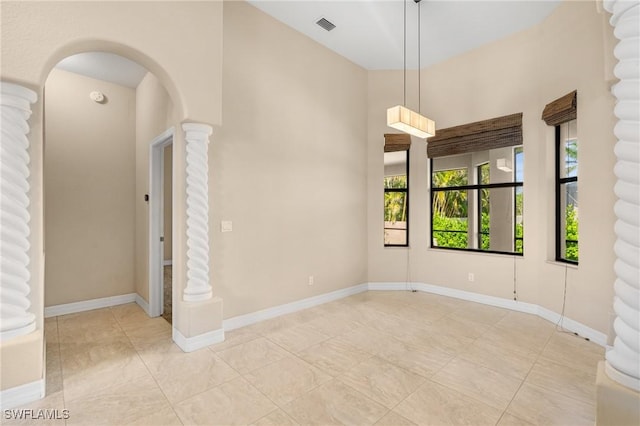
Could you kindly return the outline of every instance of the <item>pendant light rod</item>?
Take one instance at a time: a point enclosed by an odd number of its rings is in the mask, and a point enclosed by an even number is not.
[[[406,96],[407,92],[406,85],[407,68],[406,57],[406,49],[407,51],[406,44],[407,46],[406,37],[406,26],[407,14],[406,10],[407,0],[404,0],[403,24],[403,82],[403,106],[407,107],[406,106]]]

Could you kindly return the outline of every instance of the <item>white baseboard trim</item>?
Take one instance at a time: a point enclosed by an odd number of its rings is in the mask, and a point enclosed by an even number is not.
[[[44,398],[45,394],[45,379],[41,379],[36,381],[0,391],[0,409],[2,410],[14,408]]]
[[[148,316],[150,316],[149,311],[149,306],[148,302],[143,299],[139,294],[135,294],[135,303],[143,309]]]
[[[171,266],[172,264],[172,260],[170,259],[168,260],[164,260],[163,262],[163,266]]]
[[[224,333],[224,329],[220,329],[192,337],[185,337],[181,332],[174,327],[172,329],[172,337],[174,342],[185,352],[191,352],[214,344],[223,342],[225,338]]]
[[[316,296],[258,311],[230,318],[223,321],[223,330],[229,331],[256,323],[262,321],[316,306],[366,291],[369,285],[365,283]]]
[[[124,304],[134,302],[136,301],[137,293],[131,293],[122,295],[114,296],[64,304],[45,307],[44,312],[45,318],[74,313]]]
[[[546,320],[556,324],[562,319],[561,315],[539,305],[491,296],[455,289],[423,283],[389,282],[382,282],[380,283],[368,283],[368,289],[375,291],[404,290],[416,290],[484,304],[536,315]],[[594,330],[587,326],[565,316],[562,320],[561,324],[564,329],[568,330],[588,339],[601,346],[606,347],[607,341],[607,337],[604,333]]]

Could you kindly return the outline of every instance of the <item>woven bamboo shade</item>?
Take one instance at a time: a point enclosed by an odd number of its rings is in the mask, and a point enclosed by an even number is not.
[[[518,145],[522,145],[522,112],[511,115],[489,119],[468,124],[437,130],[435,136],[427,139],[427,156],[431,158],[467,153]]]
[[[385,139],[384,152],[388,152],[405,151],[410,149],[411,143],[411,138],[409,134],[402,133],[404,134],[384,134]]]
[[[550,126],[555,126],[573,120],[577,118],[577,91],[574,91],[546,105],[542,114],[542,119]]]

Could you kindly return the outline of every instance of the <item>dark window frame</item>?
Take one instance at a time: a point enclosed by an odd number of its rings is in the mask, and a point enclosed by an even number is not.
[[[555,205],[555,260],[559,262],[575,265],[579,265],[579,260],[565,259],[567,258],[562,256],[562,242],[564,239],[565,255],[566,256],[566,246],[567,242],[574,242],[579,246],[579,240],[566,240],[566,229],[564,236],[562,230],[562,222],[566,217],[566,204],[564,207],[564,211],[562,211],[562,199],[561,194],[564,185],[574,182],[578,185],[578,176],[565,177],[561,178],[561,152],[565,151],[561,149],[561,145],[563,146],[561,133],[561,126],[565,124],[569,125],[570,121],[555,125],[555,196],[556,200]]]
[[[430,199],[430,248],[435,249],[494,254],[518,256],[524,257],[524,243],[522,252],[516,252],[516,223],[516,188],[525,186],[523,182],[511,182],[488,184],[480,184],[464,185],[452,187],[441,187],[435,188],[433,185],[433,158],[429,158]],[[480,195],[482,189],[492,189],[495,188],[513,188],[514,194],[513,212],[514,224],[514,242],[513,251],[509,252],[494,250],[483,250],[479,248],[463,248],[434,246],[434,234],[433,223],[434,217],[433,206],[435,193],[445,191],[455,191],[468,190],[467,201],[469,198],[469,191],[476,191],[478,203],[478,208],[476,208],[478,217],[478,229],[480,234],[481,228],[481,208]],[[515,168],[515,148],[512,152],[512,160]],[[450,233],[455,231],[446,231]],[[443,232],[437,230],[435,232]],[[468,229],[465,233],[469,233]]]
[[[410,184],[410,151],[408,148],[407,150],[403,150],[406,154],[406,188],[384,188],[384,194],[389,193],[405,193],[406,207],[406,229],[405,244],[387,244],[384,240],[384,234],[383,239],[384,247],[409,247],[410,208],[409,190]],[[384,200],[383,202],[383,214],[384,212]],[[383,227],[383,232],[387,229]]]

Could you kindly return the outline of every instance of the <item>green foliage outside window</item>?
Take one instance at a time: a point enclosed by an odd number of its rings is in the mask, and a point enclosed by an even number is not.
[[[407,219],[407,201],[406,192],[385,192],[384,196],[385,200],[384,215],[384,220],[390,222],[405,222]],[[406,175],[402,175],[398,176],[384,177],[384,189],[403,189],[407,188],[407,182]]]
[[[565,259],[578,262],[579,253],[578,250],[578,213],[577,208],[573,205],[568,205],[565,210],[566,226],[566,250]]]

